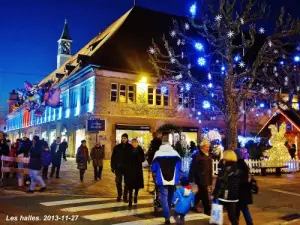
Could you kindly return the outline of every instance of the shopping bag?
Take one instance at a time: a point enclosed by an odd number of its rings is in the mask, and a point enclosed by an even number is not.
[[[217,203],[213,203],[212,206],[210,221],[210,224],[223,225],[223,205],[221,205]]]

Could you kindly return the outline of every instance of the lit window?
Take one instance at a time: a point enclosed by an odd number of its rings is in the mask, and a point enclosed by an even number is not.
[[[154,88],[152,87],[148,87],[148,104],[153,105],[154,103]]]
[[[122,84],[120,84],[119,97],[119,101],[122,103],[126,103],[126,85]]]
[[[135,87],[131,85],[129,85],[128,88],[128,102],[130,103],[134,103],[135,101]]]
[[[118,85],[114,83],[112,84],[111,85],[111,96],[110,98],[111,102],[117,102],[118,96]]]
[[[178,98],[178,103],[179,105],[184,107],[185,108],[195,108],[196,102],[196,98],[194,94],[180,92],[178,95],[179,99]]]
[[[164,106],[168,106],[169,104],[169,91],[167,88],[165,92],[164,90],[163,97],[163,104]]]
[[[89,103],[89,92],[87,86],[83,86],[81,89],[81,105],[84,105]]]
[[[72,90],[70,93],[70,108],[74,108],[77,107],[77,94],[75,90]]]
[[[161,100],[162,97],[161,88],[157,88],[156,91],[156,105],[161,105],[162,103],[162,98]]]

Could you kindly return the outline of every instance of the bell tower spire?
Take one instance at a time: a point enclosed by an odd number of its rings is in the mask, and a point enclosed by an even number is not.
[[[69,32],[68,26],[67,19],[65,19],[64,27],[61,35],[59,40],[58,41],[58,47],[57,64],[57,68],[60,68],[71,56],[71,49],[72,39]]]

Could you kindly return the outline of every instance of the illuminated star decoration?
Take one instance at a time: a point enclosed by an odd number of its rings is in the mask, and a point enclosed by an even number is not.
[[[191,87],[191,84],[190,83],[186,83],[185,87],[187,91],[190,91]]]
[[[203,44],[202,44],[198,42],[196,43],[195,44],[195,48],[199,51],[203,51],[204,49],[204,48]]]
[[[212,78],[212,77],[211,73],[208,73],[208,80],[211,80]]]
[[[185,30],[189,30],[190,29],[190,25],[187,23],[185,23],[184,28],[185,26]]]
[[[240,21],[241,24],[243,25],[245,22],[243,18],[241,18]]]
[[[181,111],[183,108],[183,106],[182,105],[178,105],[177,107],[177,111]]]
[[[176,35],[176,31],[174,30],[173,29],[170,33],[171,37],[175,37]]]
[[[210,82],[208,85],[208,88],[212,88],[213,86],[212,82],[211,84]]]
[[[222,18],[223,17],[219,14],[215,17],[215,21],[220,22]]]
[[[264,34],[265,32],[265,30],[262,26],[260,29],[259,27],[259,32],[260,34]]]
[[[175,62],[176,61],[174,57],[173,58],[172,56],[170,60],[173,65]]]
[[[274,51],[274,54],[278,54],[279,52],[276,48]]]
[[[194,15],[195,17],[196,13],[197,8],[196,3],[194,4],[190,7],[190,12],[193,17]]]
[[[263,87],[261,91],[262,94],[266,94],[267,91],[265,87]]]
[[[206,63],[206,62],[205,58],[201,57],[198,59],[198,63],[200,66],[204,66]]]
[[[268,43],[269,48],[270,46],[271,48],[273,44],[270,40]]]
[[[167,89],[168,90],[166,86],[162,86],[161,89],[162,94],[163,94],[167,93]]]
[[[228,38],[232,38],[233,37],[235,33],[233,31],[229,31],[227,34]]]
[[[178,47],[181,43],[181,40],[179,38],[177,41],[177,42]]]
[[[155,52],[155,49],[152,47],[149,48],[149,53],[152,54],[156,53]]]
[[[245,64],[242,60],[239,64],[240,69],[241,68],[244,68],[245,66]]]
[[[217,65],[220,61],[218,60],[216,60]]]

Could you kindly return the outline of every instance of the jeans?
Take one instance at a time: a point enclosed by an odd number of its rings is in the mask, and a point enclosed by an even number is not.
[[[242,207],[237,204],[236,215],[238,221],[240,216],[240,211],[242,211],[245,220],[247,225],[253,225],[253,222],[250,211],[247,205]]]
[[[118,198],[121,198],[122,196],[122,181],[125,173],[124,170],[125,169],[119,168],[115,171],[115,180],[118,193]],[[128,189],[126,184],[124,184],[124,192],[123,199],[125,200],[129,199],[127,198],[128,194]]]
[[[101,178],[103,167],[104,166],[94,166],[94,177],[95,179],[100,178]]]
[[[198,191],[195,196],[195,207],[197,206],[200,200],[202,200],[202,202],[204,209],[204,214],[209,215],[210,215],[211,209],[210,203],[209,199],[208,186],[203,186],[199,184],[197,184],[198,188]]]
[[[55,167],[56,169],[56,176],[58,179],[60,170],[60,165],[52,165],[51,170],[50,178],[51,177],[52,178],[55,171]]]
[[[32,191],[34,191],[36,186],[36,182],[38,183],[41,188],[47,187],[46,186],[41,176],[40,175],[38,170],[34,170],[30,169],[29,173],[30,179],[31,177],[31,181],[30,188],[28,188]]]
[[[24,177],[23,173],[18,173],[18,177],[19,179],[23,179]],[[18,163],[18,168],[24,168],[24,163]]]
[[[238,219],[236,214],[237,210],[237,202],[226,202],[225,204],[224,202],[225,208],[226,206],[228,216],[231,223],[231,225],[237,225],[239,224]]]
[[[165,219],[169,219],[170,217],[170,209],[175,189],[175,186],[161,186],[159,187],[160,191],[160,197],[162,206],[163,214],[163,215]]]

